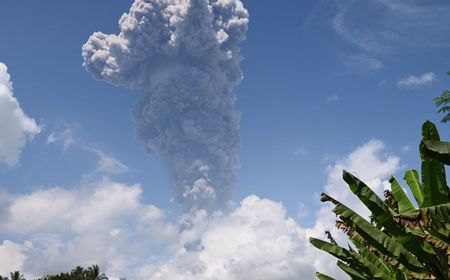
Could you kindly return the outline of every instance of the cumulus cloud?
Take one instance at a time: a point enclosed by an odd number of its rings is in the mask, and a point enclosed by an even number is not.
[[[204,210],[193,211],[180,218],[178,224],[167,222],[163,211],[155,206],[144,204],[141,200],[142,191],[139,185],[126,185],[107,180],[95,183],[91,190],[53,188],[36,191],[30,194],[10,197],[1,205],[5,210],[0,222],[2,229],[19,240],[5,242],[0,248],[0,259],[8,254],[4,269],[8,272],[12,267],[34,276],[66,270],[75,265],[89,265],[96,262],[113,278],[122,275],[137,279],[297,279],[301,274],[313,278],[314,270],[303,252],[308,245],[306,233],[287,214],[281,203],[250,196],[244,199],[235,209],[228,213],[221,212],[209,213]],[[166,244],[166,253],[158,252],[156,248],[162,244]],[[168,257],[156,257],[168,253]]]
[[[127,185],[105,179],[88,186],[71,190],[56,187],[47,189],[38,190],[33,193],[10,197],[2,202],[3,213],[0,222],[3,234],[11,235],[17,240],[5,241],[0,248],[0,260],[8,254],[8,262],[0,262],[0,272],[9,271],[14,268],[23,271],[28,275],[37,276],[49,273],[58,273],[72,268],[76,265],[90,265],[97,263],[111,275],[125,275],[135,264],[143,265],[140,260],[145,261],[157,244],[165,244],[177,235],[177,228],[169,222],[162,222],[165,216],[164,211],[154,206],[142,202],[142,188],[138,185]]]
[[[0,246],[0,275],[8,275],[12,271],[16,271],[21,269],[26,259],[26,257],[23,252],[23,248],[19,245],[7,240],[5,240]]]
[[[14,166],[18,164],[21,153],[27,142],[33,139],[33,137],[41,131],[35,120],[29,117],[25,114],[16,98],[14,97],[12,84],[8,70],[6,65],[0,62],[0,134],[0,162],[9,166]]]
[[[286,212],[281,203],[253,196],[249,196],[241,201],[240,205],[229,214],[218,213],[209,215],[205,212],[194,212],[195,218],[190,218],[192,225],[181,234],[179,239],[184,246],[179,249],[169,261],[159,264],[151,264],[142,268],[139,274],[142,279],[198,279],[202,280],[211,279],[225,280],[244,279],[297,279],[301,277],[305,279],[314,279],[314,269],[308,258],[304,253],[308,243],[306,234],[296,223],[293,219],[287,217]],[[186,244],[193,244],[191,248],[186,248]]]
[[[327,168],[328,172],[327,183],[324,188],[324,192],[350,207],[364,217],[368,218],[369,212],[350,190],[342,178],[342,171],[346,170],[357,176],[375,191],[378,195],[382,196],[384,190],[388,185],[388,180],[391,175],[399,169],[400,158],[387,154],[385,145],[382,141],[376,140],[372,140],[358,147],[346,156],[337,160]],[[334,227],[335,215],[331,212],[332,206],[328,204],[324,204],[316,213],[316,222],[314,226],[306,229],[308,236],[320,237],[323,238],[326,230],[331,232],[333,236],[340,245],[344,246],[348,243],[345,235]],[[320,271],[329,275],[334,275],[336,279],[348,279],[336,266],[336,260],[330,257],[324,252],[317,252],[308,247],[307,251],[310,255],[315,268]]]
[[[176,199],[189,207],[206,208],[216,208],[225,204],[230,197],[235,179],[234,170],[238,163],[237,154],[239,147],[239,114],[234,107],[235,96],[233,89],[241,80],[239,43],[245,38],[248,22],[248,14],[240,0],[171,0],[167,1],[155,0],[135,0],[128,13],[124,14],[119,21],[120,31],[118,35],[109,35],[99,32],[94,33],[83,47],[82,53],[85,68],[97,79],[121,86],[146,92],[147,95],[134,110],[134,118],[138,135],[143,141],[148,152],[155,153],[167,158],[173,172],[172,178],[177,190]]]
[[[12,203],[8,205],[7,216],[1,220],[2,227],[6,232],[34,233],[49,230],[72,230],[78,232],[90,231],[91,230],[95,231],[102,227],[109,227],[110,224],[115,222],[118,213],[126,214],[126,210],[130,211],[130,214],[139,208],[139,198],[142,192],[139,185],[127,186],[106,180],[98,183],[95,187],[95,191],[85,193],[75,190],[68,190],[60,188],[53,188],[45,190],[40,190],[30,194],[22,195],[13,199]]]
[[[328,182],[325,188],[325,192],[331,195],[338,200],[348,205],[355,207],[355,210],[362,215],[367,217],[369,213],[367,209],[362,204],[349,190],[342,178],[342,170],[344,169],[350,172],[362,180],[372,188],[377,193],[382,196],[385,189],[388,184],[388,179],[394,172],[398,170],[400,159],[396,156],[384,154],[386,148],[384,143],[378,140],[371,140],[353,151],[347,156],[338,160],[332,165],[328,166]]]
[[[309,236],[324,237],[324,230],[330,230],[338,241],[345,246],[346,242],[345,236],[334,228],[335,217],[329,205],[325,205],[316,212],[317,221],[312,228],[303,227],[288,216],[282,204],[255,196],[249,196],[241,201],[240,205],[229,214],[208,214],[204,212],[196,212],[193,218],[188,218],[193,223],[178,237],[182,244],[194,244],[188,249],[184,246],[176,252],[172,258],[165,262],[146,266],[140,272],[142,279],[198,279],[202,280],[223,279],[237,280],[246,279],[286,279],[315,279],[315,271],[321,271],[340,279],[348,278],[337,267],[334,258],[309,246]],[[367,182],[377,193],[382,194],[388,179],[398,168],[399,158],[385,154],[385,145],[381,141],[371,140],[328,167],[328,180],[325,191],[366,216],[368,212],[353,195],[342,179],[342,169],[349,170]]]
[[[434,73],[430,72],[423,74],[419,76],[411,75],[398,81],[397,82],[397,87],[402,88],[406,88],[410,89],[419,87],[424,86],[429,86],[434,83],[437,79],[437,77]]]
[[[12,239],[0,245],[0,261],[8,255],[8,262],[0,262],[0,272],[14,268],[22,270],[28,275],[37,276],[47,273],[54,273],[69,269],[76,265],[90,265],[97,262],[112,280],[124,275],[130,279],[155,280],[222,280],[273,280],[315,279],[314,273],[318,270],[341,279],[347,278],[338,269],[334,258],[310,246],[308,240],[310,236],[324,237],[324,230],[331,230],[338,242],[345,246],[346,238],[334,228],[335,215],[331,213],[329,205],[325,205],[316,212],[316,223],[311,227],[304,227],[288,216],[282,203],[250,195],[228,211],[210,211],[195,209],[182,215],[176,220],[170,219],[162,209],[143,202],[141,186],[124,184],[105,179],[70,190],[57,187],[39,190],[26,194],[14,196],[3,193],[0,197],[1,216],[0,227]],[[385,153],[385,146],[381,141],[373,140],[357,148],[348,155],[337,160],[328,167],[328,179],[324,190],[364,215],[368,213],[354,197],[341,178],[342,169],[349,170],[364,180],[378,193],[382,192],[389,176],[398,169],[399,158]]]

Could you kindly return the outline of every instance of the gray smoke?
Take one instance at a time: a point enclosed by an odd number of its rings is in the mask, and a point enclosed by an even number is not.
[[[129,12],[124,14],[119,21],[120,31],[119,35],[109,35],[98,32],[94,33],[83,47],[84,66],[95,78],[112,84],[146,92],[146,96],[133,111],[138,136],[142,139],[148,152],[157,154],[167,158],[172,169],[174,185],[177,189],[177,200],[191,207],[200,208],[221,207],[230,197],[235,180],[234,171],[237,164],[237,153],[239,149],[239,112],[234,109],[235,96],[233,89],[241,80],[239,43],[245,39],[248,23],[248,13],[240,0],[135,0]]]

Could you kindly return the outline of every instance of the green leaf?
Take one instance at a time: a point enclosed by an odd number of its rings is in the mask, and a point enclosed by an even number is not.
[[[428,156],[441,162],[447,165],[450,165],[450,142],[444,142],[424,139],[423,142],[424,143],[427,155]]]
[[[319,272],[316,272],[316,275],[319,280],[335,280],[335,279],[331,277],[326,275]]]
[[[366,278],[363,274],[359,273],[356,269],[350,267],[344,263],[339,261],[338,261],[337,265],[345,272],[350,276],[352,280],[367,280],[371,278]]]
[[[335,244],[330,243],[316,238],[311,237],[309,240],[312,245],[321,250],[326,252],[343,261],[347,262],[351,262],[354,260],[349,251]]]
[[[387,279],[391,279],[389,277],[392,273],[386,263],[382,259],[378,258],[375,254],[370,251],[362,244],[357,240],[355,238],[351,238],[352,243],[356,246],[362,258],[358,259],[360,263],[362,263],[369,269],[372,276],[376,278]]]
[[[343,178],[349,186],[351,190],[372,213],[372,215],[378,222],[380,224],[387,228],[391,232],[397,234],[401,233],[400,229],[393,219],[393,215],[392,211],[386,203],[370,188],[366,184],[350,173],[344,170],[343,173]]]
[[[393,176],[390,180],[391,186],[391,190],[394,197],[397,202],[398,206],[399,213],[415,210],[414,206],[398,182]]]
[[[422,207],[423,203],[423,196],[421,184],[419,178],[418,172],[415,170],[410,170],[405,173],[405,177],[404,178],[408,185],[419,207]]]
[[[443,164],[430,156],[424,142],[422,141],[420,145],[420,151],[422,162],[422,182],[423,186],[422,190],[424,202],[423,203],[423,207],[427,207],[445,203],[449,201],[448,188],[446,182],[445,170]],[[437,130],[434,124],[428,121],[423,124],[422,130],[423,140],[431,140],[440,141],[440,138]]]
[[[398,217],[409,220],[417,220],[421,219],[422,223],[426,226],[427,224],[431,224],[434,228],[438,229],[444,227],[449,224],[450,220],[450,202],[444,204],[412,210],[413,211],[408,211],[398,215]]]

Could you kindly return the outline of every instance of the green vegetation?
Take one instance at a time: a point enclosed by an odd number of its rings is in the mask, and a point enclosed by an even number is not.
[[[433,100],[438,108],[439,108],[438,113],[447,113],[443,118],[441,121],[441,122],[445,123],[449,121],[450,121],[450,91],[448,90],[444,90],[442,94],[440,96],[433,98]],[[450,71],[446,73],[450,75]]]
[[[38,280],[70,280],[74,279],[79,280],[95,280],[100,274],[100,270],[98,265],[94,265],[86,269],[80,266],[75,267],[70,273],[63,273],[56,275],[51,276],[49,275]]]
[[[108,279],[103,275],[104,279],[103,277],[98,278],[96,277],[103,276],[100,274],[100,270],[98,265],[94,265],[86,269],[80,266],[73,269],[68,273],[63,273],[56,275],[48,275],[42,278],[37,279],[39,280],[83,280]],[[0,276],[0,280],[25,280],[24,276],[18,271],[10,273],[9,277]],[[121,280],[126,280],[126,278],[121,278]]]
[[[332,255],[338,259],[337,265],[353,279],[361,280],[366,279],[437,279],[441,280],[450,279],[450,202],[449,189],[446,182],[445,165],[450,165],[450,142],[441,142],[435,125],[428,121],[423,124],[422,132],[423,138],[420,144],[421,168],[421,179],[417,170],[410,170],[405,173],[405,180],[416,202],[411,201],[396,178],[390,178],[391,189],[385,192],[385,199],[381,198],[376,194],[363,182],[348,172],[343,171],[343,177],[350,189],[371,212],[371,222],[365,219],[348,207],[326,194],[321,195],[321,202],[332,202],[335,206],[333,211],[337,216],[336,227],[346,233],[352,245],[347,248],[339,246],[328,231],[329,242],[314,238],[309,239],[312,245]],[[318,279],[334,279],[318,272]]]
[[[19,271],[14,271],[16,272],[11,272],[9,278],[7,277],[0,276],[0,280],[25,280],[24,276],[22,274],[21,275]]]

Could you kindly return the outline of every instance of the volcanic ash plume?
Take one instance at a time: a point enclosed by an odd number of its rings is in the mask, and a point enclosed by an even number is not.
[[[177,200],[196,208],[213,208],[222,206],[230,197],[235,180],[234,169],[237,164],[237,154],[239,147],[239,113],[233,107],[235,96],[233,89],[242,79],[240,68],[239,43],[244,40],[248,24],[248,14],[240,0],[136,0],[128,13],[124,14],[119,22],[121,32],[117,35],[108,35],[98,32],[94,33],[83,47],[84,66],[95,78],[112,84],[147,92],[146,97],[138,104],[133,113],[138,135],[143,141],[148,152],[155,153],[167,158],[172,168],[174,184],[177,188]]]

